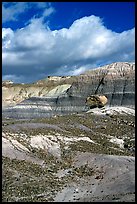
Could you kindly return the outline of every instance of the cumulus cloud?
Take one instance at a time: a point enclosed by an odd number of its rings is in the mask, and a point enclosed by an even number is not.
[[[2,49],[2,57],[3,75],[15,75],[18,77],[23,76],[26,81],[30,80],[30,78],[32,82],[34,76],[34,80],[39,79],[48,75],[70,75],[68,74],[76,75],[81,73],[99,64],[107,64],[112,62],[121,61],[134,61],[135,49],[135,29],[128,30],[121,33],[117,33],[110,30],[105,27],[102,20],[98,17],[93,15],[92,16],[84,17],[75,21],[69,28],[65,28],[58,30],[51,30],[46,23],[44,23],[42,18],[33,18],[28,25],[22,28],[15,31],[8,28],[2,28],[2,38],[3,42]],[[49,11],[49,13],[53,10]]]

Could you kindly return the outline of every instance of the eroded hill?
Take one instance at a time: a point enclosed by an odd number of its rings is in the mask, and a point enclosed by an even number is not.
[[[87,97],[93,94],[102,94],[106,96],[108,100],[107,106],[123,106],[130,107],[134,108],[135,102],[135,63],[126,63],[115,63],[102,67],[89,71],[83,74],[78,76],[62,77],[48,77],[47,79],[41,80],[33,84],[11,84],[3,85],[2,90],[2,97],[3,111],[7,117],[19,117],[25,118],[43,117],[49,115],[53,115],[57,113],[61,113],[86,112],[88,109],[85,102]],[[16,114],[13,115],[14,111]]]

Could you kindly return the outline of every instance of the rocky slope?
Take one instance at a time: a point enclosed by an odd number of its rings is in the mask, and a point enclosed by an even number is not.
[[[134,108],[135,102],[135,63],[129,63],[120,62],[108,65],[92,70],[86,72],[78,76],[68,77],[49,77],[45,80],[41,80],[33,84],[14,84],[10,83],[6,84],[3,84],[2,91],[2,95],[3,113],[8,117],[16,117],[29,118],[53,115],[57,113],[84,112],[89,109],[85,102],[87,97],[93,94],[101,94],[105,95],[108,99],[107,106],[123,106],[130,107]]]
[[[3,120],[2,133],[2,202],[49,202],[53,201],[56,202],[74,202],[81,201],[85,202],[108,201],[114,202],[119,201],[135,201],[135,119],[134,115],[129,112],[120,114],[115,112],[110,114],[98,114],[90,112],[89,113],[75,114],[46,118],[26,120],[19,120],[13,119]]]

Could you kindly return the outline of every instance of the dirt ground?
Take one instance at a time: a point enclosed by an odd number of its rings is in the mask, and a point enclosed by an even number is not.
[[[119,114],[113,111],[99,114],[97,109],[92,112],[59,116],[55,115],[54,117],[48,118],[28,120],[19,120],[3,118],[2,123],[2,202],[8,202],[82,202],[135,202],[135,116],[131,110],[129,114],[124,112]]]

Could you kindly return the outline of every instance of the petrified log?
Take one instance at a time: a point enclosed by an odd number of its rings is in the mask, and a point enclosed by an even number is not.
[[[107,97],[103,95],[97,95],[99,94],[95,95],[92,95],[86,98],[86,104],[91,108],[99,107],[100,108],[104,106],[105,106],[108,101]]]

